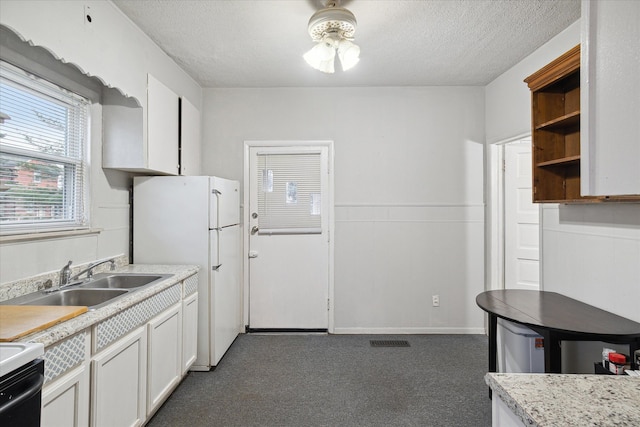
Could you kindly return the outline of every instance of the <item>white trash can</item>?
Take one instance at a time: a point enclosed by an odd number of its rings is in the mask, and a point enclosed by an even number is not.
[[[542,336],[528,328],[522,325],[502,319],[498,319],[497,338],[497,344],[498,372],[507,373],[544,373],[544,349]]]

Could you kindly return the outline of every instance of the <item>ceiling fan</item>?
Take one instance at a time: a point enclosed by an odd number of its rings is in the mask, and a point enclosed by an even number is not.
[[[339,1],[328,0],[324,7],[312,15],[308,24],[308,31],[313,41],[317,44],[303,56],[307,63],[314,68],[326,73],[334,73],[335,69],[334,65],[336,53],[340,61],[343,71],[347,71],[356,65],[359,61],[360,49],[353,41],[353,37],[356,30],[357,22],[353,13],[347,9],[339,6]]]

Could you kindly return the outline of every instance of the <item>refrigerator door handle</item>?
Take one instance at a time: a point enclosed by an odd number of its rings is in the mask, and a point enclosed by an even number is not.
[[[212,194],[213,194],[217,196],[223,194],[220,191],[216,189],[212,189]]]
[[[217,265],[212,267],[213,272],[214,271],[218,271],[219,269],[222,265],[223,264],[219,264]]]

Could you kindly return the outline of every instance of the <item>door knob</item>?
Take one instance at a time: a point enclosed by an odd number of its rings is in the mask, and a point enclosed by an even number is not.
[[[251,258],[257,258],[258,256],[258,252],[253,250],[251,251],[249,251],[248,257]]]
[[[253,226],[251,230],[251,234],[255,234],[259,231],[259,227],[257,226]]]

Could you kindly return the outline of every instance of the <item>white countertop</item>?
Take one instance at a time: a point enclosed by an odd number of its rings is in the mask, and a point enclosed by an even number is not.
[[[625,375],[541,374],[512,374],[488,373],[485,377],[485,381],[493,391],[493,398],[500,398],[522,421],[524,425],[544,427],[568,426],[631,426],[636,427],[640,426],[640,377],[633,377]]]
[[[113,273],[126,273],[171,274],[172,276],[149,287],[138,290],[116,300],[112,303],[98,309],[90,311],[42,331],[21,338],[19,342],[33,342],[42,343],[46,347],[74,334],[119,312],[166,289],[198,272],[199,267],[194,265],[164,265],[142,264],[130,264],[116,269]]]

